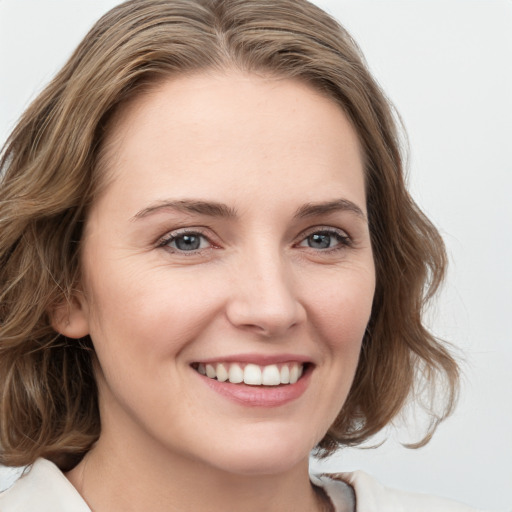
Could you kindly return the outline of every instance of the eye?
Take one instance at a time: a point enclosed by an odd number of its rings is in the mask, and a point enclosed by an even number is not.
[[[211,243],[206,236],[198,232],[181,232],[179,233],[172,233],[163,239],[159,245],[170,249],[176,252],[193,252],[212,247]]]
[[[311,233],[298,244],[301,247],[307,247],[318,250],[327,250],[345,247],[350,245],[350,238],[342,231],[334,229],[325,229]]]

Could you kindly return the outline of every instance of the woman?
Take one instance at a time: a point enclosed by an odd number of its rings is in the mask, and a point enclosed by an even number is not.
[[[117,7],[97,23],[56,78],[25,113],[7,143],[2,160],[1,207],[1,463],[31,468],[0,500],[1,510],[227,510],[308,511],[359,510],[470,510],[462,505],[385,490],[363,474],[343,474],[331,478],[308,476],[308,455],[313,448],[322,457],[342,446],[359,444],[387,426],[413,394],[419,374],[433,388],[439,379],[447,383],[445,400],[424,441],[454,406],[458,368],[446,349],[421,325],[421,309],[442,280],[445,258],[441,237],[405,191],[397,134],[390,106],[364,66],[355,44],[340,26],[319,9],[303,1],[132,0]]]

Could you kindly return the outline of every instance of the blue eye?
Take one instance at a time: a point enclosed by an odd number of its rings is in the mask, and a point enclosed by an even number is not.
[[[308,247],[313,249],[322,250],[337,248],[339,246],[349,246],[349,240],[348,236],[342,234],[337,231],[324,230],[312,233],[305,238],[299,245],[302,247]]]
[[[170,236],[162,242],[162,245],[181,252],[190,252],[208,248],[211,244],[205,236],[199,233],[190,232]]]

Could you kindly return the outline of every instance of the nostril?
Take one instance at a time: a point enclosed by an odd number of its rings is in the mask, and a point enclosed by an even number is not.
[[[231,324],[240,329],[247,330],[266,337],[271,337],[284,334],[302,322],[305,315],[300,304],[296,303],[281,304],[280,306],[273,306],[269,303],[243,302],[236,303],[232,302],[227,309],[227,318]]]

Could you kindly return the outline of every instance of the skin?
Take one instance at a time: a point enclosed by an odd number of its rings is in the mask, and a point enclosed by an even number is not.
[[[53,321],[58,331],[72,337],[91,335],[99,362],[97,370],[102,431],[99,441],[68,477],[94,511],[288,511],[320,510],[320,503],[308,479],[308,456],[338,414],[346,398],[356,370],[363,335],[370,315],[375,283],[374,265],[366,216],[363,164],[357,136],[346,116],[334,102],[300,82],[228,71],[172,78],[125,106],[114,122],[107,139],[109,181],[89,213],[83,244],[84,285],[71,310]],[[255,407],[226,398],[210,388],[191,365],[206,360],[241,355],[274,356],[284,354],[308,359],[311,369],[305,391],[297,398],[277,407]],[[184,231],[200,237],[199,249],[182,251]],[[195,201],[194,210],[161,205],[178,201]],[[224,205],[222,209],[197,207],[197,201]],[[312,234],[319,234],[329,247],[315,246]],[[313,202],[331,206],[307,210]]]

